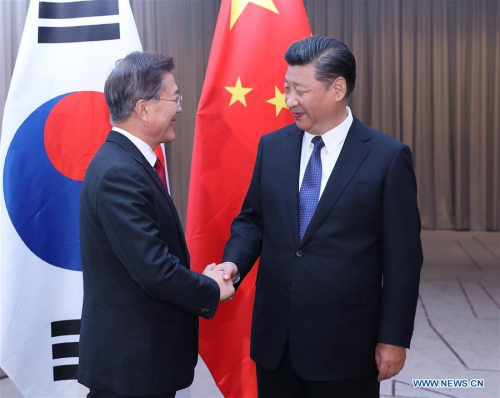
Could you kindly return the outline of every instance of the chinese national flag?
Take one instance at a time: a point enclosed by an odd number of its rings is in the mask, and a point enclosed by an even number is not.
[[[194,269],[201,272],[207,264],[221,260],[224,245],[229,236],[231,221],[239,212],[250,181],[260,136],[294,121],[286,106],[283,86],[287,65],[283,56],[291,43],[311,35],[310,29],[302,0],[222,0],[204,85],[199,105],[197,116],[189,196],[186,234]],[[221,304],[214,320],[201,320],[200,333],[200,353],[225,397],[246,398],[256,397],[255,367],[249,356],[251,314],[255,289],[256,266],[240,286],[234,300]]]

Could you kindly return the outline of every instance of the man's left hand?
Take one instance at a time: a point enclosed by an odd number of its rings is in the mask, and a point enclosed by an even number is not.
[[[375,358],[377,367],[379,371],[378,382],[391,378],[399,373],[404,366],[406,355],[406,348],[383,343],[378,343],[375,350]]]

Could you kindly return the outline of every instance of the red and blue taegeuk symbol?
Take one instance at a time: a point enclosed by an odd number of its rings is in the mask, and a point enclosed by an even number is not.
[[[35,110],[21,125],[14,136],[7,152],[4,169],[4,192],[7,211],[18,234],[29,249],[37,256],[48,263],[58,267],[70,270],[81,271],[79,228],[79,199],[83,178],[89,163],[97,150],[104,141],[111,126],[109,120],[109,112],[105,102],[103,93],[88,91],[65,94],[50,100]]]

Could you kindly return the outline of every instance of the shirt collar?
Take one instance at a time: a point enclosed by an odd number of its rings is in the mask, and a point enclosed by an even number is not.
[[[350,108],[346,106],[347,116],[345,120],[337,126],[323,134],[321,136],[325,145],[326,151],[330,153],[342,142],[344,141],[351,126],[353,121],[353,117]],[[310,146],[311,142],[315,135],[305,132],[304,137],[306,147]]]
[[[112,129],[117,132],[123,135],[131,141],[139,150],[146,159],[153,168],[157,160],[157,156],[148,144],[143,141],[137,137],[123,129],[113,126]]]

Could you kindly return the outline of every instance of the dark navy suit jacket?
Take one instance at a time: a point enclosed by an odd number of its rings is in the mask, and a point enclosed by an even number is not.
[[[155,171],[133,143],[121,134],[111,131],[89,166],[85,176],[80,199],[80,232],[84,287],[84,296],[80,344],[79,381],[90,388],[110,391],[116,394],[129,396],[166,394],[186,387],[191,384],[198,356],[198,316],[209,318],[215,314],[220,295],[217,283],[209,278],[189,270],[189,255],[181,225],[174,204]]]
[[[409,347],[413,329],[418,292],[420,271],[423,259],[420,238],[420,220],[416,196],[416,186],[410,150],[406,145],[354,119],[339,157],[303,239],[299,242],[299,215],[298,211],[299,171],[303,132],[294,124],[262,137],[260,141],[252,179],[240,213],[232,222],[230,238],[226,244],[223,259],[238,264],[241,278],[246,276],[260,255],[260,265],[256,280],[256,290],[252,323],[251,357],[258,365],[270,370],[275,369],[281,360],[287,338],[294,367],[298,375],[307,380],[331,380],[369,377],[377,373],[375,362],[375,345],[379,342]]]

